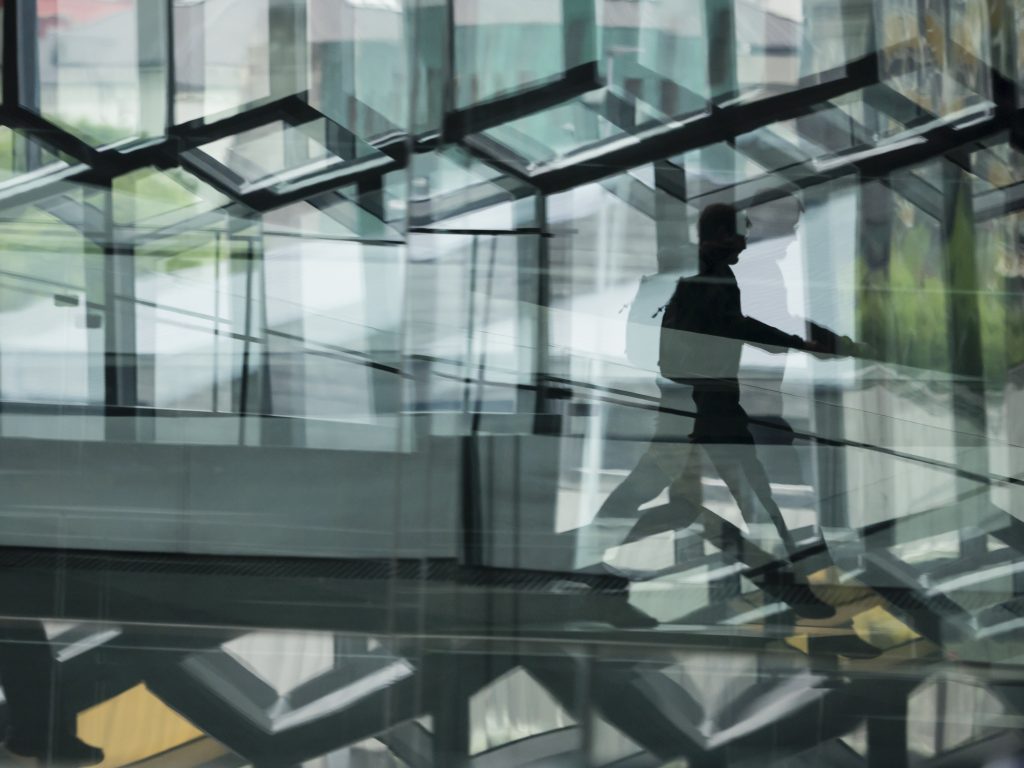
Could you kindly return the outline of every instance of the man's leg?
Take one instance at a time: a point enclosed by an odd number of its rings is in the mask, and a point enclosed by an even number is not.
[[[668,488],[669,503],[642,514],[625,541],[634,541],[668,530],[680,530],[692,524],[702,514],[702,475],[703,463],[698,449],[694,444],[688,442],[680,444],[652,446],[651,454],[665,475],[673,477]]]
[[[782,539],[786,552],[791,555],[796,551],[796,545],[787,527],[781,512],[772,495],[770,482],[762,464],[756,454],[755,446],[751,443],[726,444],[717,443],[702,445],[736,501],[744,520],[749,524],[759,522],[765,512]]]
[[[629,474],[609,495],[597,512],[596,519],[635,517],[640,506],[656,498],[669,483],[669,479],[655,457],[653,445],[643,455],[636,466]]]
[[[635,517],[640,506],[655,499],[668,486],[670,498],[684,486],[693,474],[687,472],[687,461],[691,452],[687,436],[692,428],[692,418],[683,414],[692,408],[689,387],[666,380],[660,380],[659,387],[661,394],[655,432],[652,442],[630,474],[612,491],[599,510],[594,519]]]

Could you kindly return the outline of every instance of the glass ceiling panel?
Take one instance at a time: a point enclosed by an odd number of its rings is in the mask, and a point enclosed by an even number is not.
[[[976,191],[983,191],[994,188],[1003,188],[1024,182],[1024,156],[1007,143],[997,145],[972,152],[970,158],[971,170],[978,178],[975,185]]]
[[[464,151],[454,147],[450,147],[439,151],[416,158],[415,174],[412,193],[413,199],[423,200],[456,192],[469,186],[496,181],[502,177],[501,172],[479,161]]]
[[[733,145],[720,143],[689,152],[672,161],[686,169],[687,177],[687,199],[719,190],[738,186],[754,179],[772,179],[776,187],[784,178],[789,181],[802,182],[819,174],[818,164],[832,161],[835,155],[884,144],[888,134],[871,131],[851,116],[850,111],[877,125],[883,122],[874,109],[865,102],[862,94],[856,93],[840,101],[843,106],[829,106],[798,118],[776,122],[736,137]],[[885,123],[895,135],[900,123],[889,118]]]
[[[634,135],[655,129],[678,118],[669,118],[631,96],[623,97],[614,94],[612,88],[603,88],[572,99],[551,108],[516,119],[478,134],[489,143],[499,146],[501,154],[510,155],[513,163],[526,175],[550,166],[582,162],[587,153],[623,142],[635,142]],[[690,94],[690,99],[685,103],[686,117],[692,117],[705,111],[706,102]]]
[[[566,159],[575,153],[599,143],[624,135],[624,131],[605,118],[581,97],[562,105],[515,120],[498,127],[485,131],[483,135],[497,142],[524,160],[526,168],[530,171],[556,160]]]
[[[813,169],[814,162],[827,162],[835,155],[884,145],[888,141],[898,137],[906,129],[898,120],[882,113],[868,102],[872,99],[872,89],[863,89],[827,103],[824,107],[800,118],[776,122],[737,137],[735,147],[770,171],[781,171],[793,165],[810,163]]]
[[[723,142],[688,152],[675,158],[672,162],[682,167],[686,175],[687,199],[693,199],[720,189],[732,187],[762,175],[766,172],[762,166],[739,153],[728,144]]]
[[[69,167],[69,163],[57,154],[51,152],[36,142],[22,134],[5,126],[0,126],[0,191],[13,187],[30,180],[40,178]]]
[[[353,200],[338,192],[318,197],[314,202],[301,201],[266,213],[263,218],[265,234],[300,237],[323,240],[384,240],[399,243],[404,242],[402,233],[391,227]]]
[[[885,86],[870,86],[831,100],[831,104],[858,125],[863,127],[874,143],[896,135],[905,129],[907,123],[927,120],[928,118],[923,112],[911,106],[908,111],[901,112],[896,116],[880,108],[889,94]]]
[[[813,113],[803,118],[774,123],[749,133],[738,136],[735,141],[736,149],[769,172],[762,177],[771,186],[777,186],[783,178],[790,182],[801,183],[812,180],[817,174],[814,162],[831,157],[834,153],[847,151],[858,145],[857,137],[863,133],[855,127],[851,120],[836,109]]]
[[[330,121],[320,118],[297,125],[280,120],[205,144],[187,154],[212,160],[227,182],[242,194],[261,189],[270,188],[277,191],[289,185],[301,183],[303,179],[358,166],[363,162],[388,159],[383,153]]]
[[[464,150],[454,147],[449,147],[436,152],[416,156],[414,160],[410,202],[412,206],[412,225],[420,226],[443,220],[471,211],[516,199],[511,182],[498,170],[480,161]]]
[[[115,178],[112,183],[114,221],[117,226],[135,227],[137,236],[143,237],[161,229],[184,223],[198,227],[202,224],[196,217],[216,210],[231,202],[227,197],[182,169],[169,169],[163,172],[148,168]]]

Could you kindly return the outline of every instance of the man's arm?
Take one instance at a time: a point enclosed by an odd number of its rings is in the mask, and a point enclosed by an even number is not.
[[[736,336],[747,342],[768,347],[768,352],[781,352],[780,348],[789,348],[803,350],[807,348],[806,342],[800,337],[783,331],[753,318],[743,316],[738,325],[739,334]]]

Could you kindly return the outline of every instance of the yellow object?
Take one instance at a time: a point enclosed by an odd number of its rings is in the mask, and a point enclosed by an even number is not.
[[[878,648],[885,650],[920,638],[919,634],[915,632],[885,609],[880,606],[876,606],[853,617],[853,629],[862,640]]]
[[[106,756],[99,768],[119,768],[151,757],[203,737],[203,733],[166,705],[146,688],[143,683],[133,688],[78,714],[78,737],[85,742],[103,749]]]
[[[809,636],[800,634],[802,635],[795,635],[785,638],[784,643],[809,656]]]

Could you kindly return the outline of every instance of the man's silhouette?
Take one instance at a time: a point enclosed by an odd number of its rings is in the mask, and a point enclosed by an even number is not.
[[[717,204],[705,208],[698,223],[700,265],[698,275],[681,280],[665,309],[661,333],[660,360],[662,398],[655,439],[630,476],[612,492],[599,512],[597,518],[634,516],[638,507],[669,487],[669,504],[680,522],[699,513],[700,456],[692,447],[699,445],[728,487],[748,525],[768,518],[775,526],[787,551],[793,553],[795,545],[772,495],[766,472],[756,453],[749,417],[741,404],[738,376],[743,344],[754,344],[779,354],[794,348],[817,353],[826,351],[819,341],[808,341],[743,314],[740,288],[732,269],[747,245],[739,229],[735,207]],[[680,434],[681,412],[690,411],[690,396],[696,412],[689,435]]]
[[[676,382],[691,385],[696,414],[690,440],[701,446],[734,497],[747,524],[770,518],[789,553],[795,551],[795,545],[771,493],[770,483],[755,450],[749,417],[741,404],[738,376],[743,343],[753,343],[779,353],[792,349],[817,351],[817,345],[743,314],[740,289],[732,270],[747,242],[739,230],[735,207],[718,203],[703,210],[698,225],[700,263],[698,276],[681,280],[667,308],[663,324],[660,365],[664,376]]]

